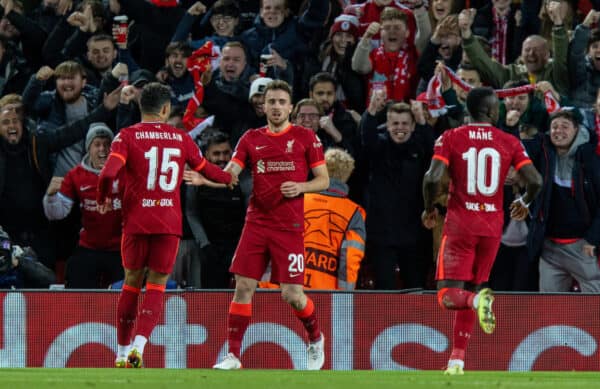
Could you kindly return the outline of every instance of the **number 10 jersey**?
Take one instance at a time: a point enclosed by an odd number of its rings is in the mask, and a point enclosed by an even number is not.
[[[504,183],[511,165],[518,171],[524,165],[532,163],[518,138],[488,124],[482,123],[474,123],[446,131],[435,143],[433,159],[439,160],[447,165],[450,178],[448,209],[444,227],[444,234],[448,235],[467,234],[479,236],[497,237],[501,236],[504,218],[503,203]]]

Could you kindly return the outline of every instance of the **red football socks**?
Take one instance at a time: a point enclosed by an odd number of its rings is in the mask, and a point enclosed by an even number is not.
[[[244,335],[251,319],[252,309],[251,304],[242,304],[234,302],[231,302],[228,315],[228,342],[229,352],[234,354],[239,360],[241,355],[241,346]]]
[[[438,302],[443,308],[455,310],[469,309],[473,309],[473,300],[477,294],[463,289],[457,288],[444,288],[439,290],[437,294],[438,298]]]
[[[464,361],[466,349],[473,330],[476,318],[476,314],[474,310],[470,309],[463,309],[455,312],[455,316],[453,328],[453,347],[450,359],[458,359]]]
[[[128,346],[131,342],[133,329],[135,324],[139,293],[140,295],[140,289],[127,285],[123,285],[118,301],[117,312],[117,339],[119,345]]]
[[[314,342],[319,340],[321,336],[321,332],[317,318],[313,301],[307,297],[307,302],[305,306],[302,310],[294,310],[294,314],[296,315],[303,324],[308,334],[309,340],[310,342]]]
[[[137,335],[141,335],[148,339],[150,338],[152,331],[158,322],[162,313],[163,307],[165,285],[147,283],[145,295],[138,315]]]

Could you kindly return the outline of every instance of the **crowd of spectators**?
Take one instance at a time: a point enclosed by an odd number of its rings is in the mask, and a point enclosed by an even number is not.
[[[366,210],[366,250],[355,286],[359,289],[433,288],[432,275],[441,231],[422,228],[422,178],[429,165],[435,139],[445,131],[469,121],[464,84],[516,91],[503,98],[498,127],[521,139],[544,178],[544,192],[531,206],[527,222],[506,222],[502,245],[489,283],[498,290],[599,291],[600,279],[595,247],[600,244],[600,33],[600,1],[596,0],[203,0],[0,0],[0,224],[15,246],[32,248],[41,264],[56,271],[57,280],[69,287],[106,287],[123,276],[117,269],[119,228],[98,232],[93,204],[81,194],[86,187],[73,182],[74,169],[97,176],[107,154],[106,145],[119,130],[140,120],[138,101],[142,86],[156,80],[171,87],[173,112],[168,122],[189,132],[209,161],[224,167],[244,130],[265,125],[263,89],[270,80],[281,79],[294,86],[292,122],[315,130],[326,149],[342,148],[355,160],[355,169],[347,181],[349,198]],[[184,231],[173,279],[182,287],[229,288],[232,280],[227,270],[242,227],[252,180],[248,174],[234,191],[206,184],[183,189]],[[505,185],[506,206],[522,191],[518,174],[511,174]],[[207,49],[209,62],[198,75],[191,59]],[[439,213],[444,213],[447,195],[438,194]],[[566,266],[566,259],[587,262],[580,266]],[[60,263],[66,261],[66,278]]]

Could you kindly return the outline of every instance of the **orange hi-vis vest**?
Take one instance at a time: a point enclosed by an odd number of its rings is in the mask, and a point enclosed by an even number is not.
[[[364,256],[366,233],[365,223],[366,213],[362,207],[347,198],[347,186],[338,181],[332,179],[330,187],[325,192],[304,194],[304,239],[305,247],[304,270],[304,288],[309,289],[340,290],[353,290],[357,281],[360,264]],[[268,282],[260,282],[259,286],[263,288],[272,288],[277,286]]]

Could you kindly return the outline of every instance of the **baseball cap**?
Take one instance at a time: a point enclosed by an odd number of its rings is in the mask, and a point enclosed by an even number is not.
[[[144,69],[139,69],[131,73],[130,80],[130,84],[142,88],[147,83],[156,81],[155,75],[148,70]]]
[[[104,137],[108,138],[112,141],[114,137],[113,133],[110,129],[105,123],[101,122],[93,122],[90,126],[86,136],[85,146],[87,151],[88,150],[93,140],[97,137]]]
[[[273,79],[266,77],[261,77],[256,79],[252,82],[252,83],[250,87],[249,97],[249,101],[254,95],[259,94],[264,94],[264,90],[267,85],[271,82],[273,81]]]

